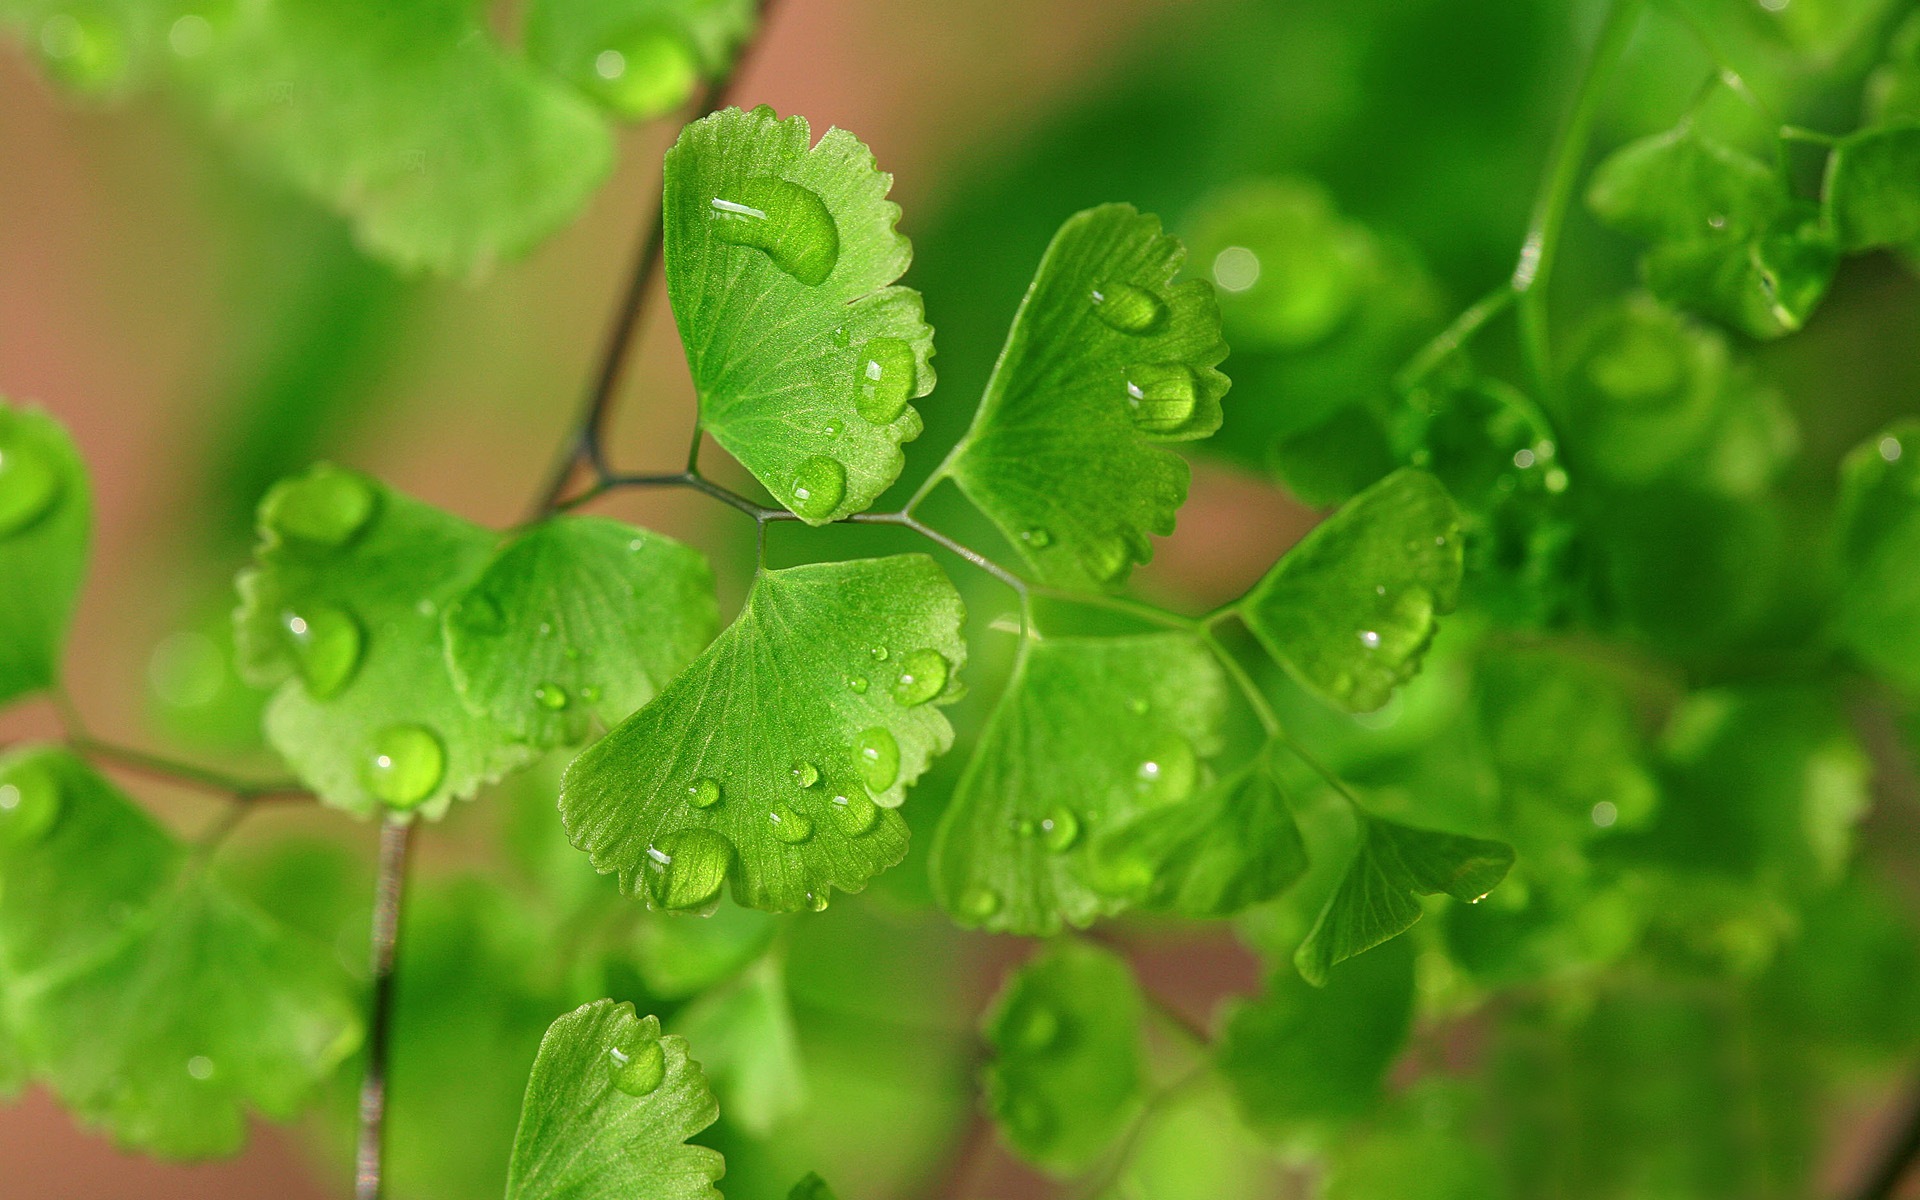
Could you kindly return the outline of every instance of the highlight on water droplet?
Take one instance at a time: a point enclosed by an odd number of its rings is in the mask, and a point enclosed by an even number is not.
[[[688,803],[697,809],[708,809],[719,803],[722,798],[722,787],[717,781],[709,777],[699,777],[687,786]]]
[[[983,921],[995,915],[1001,908],[1002,900],[998,892],[986,885],[976,885],[966,890],[959,900],[960,916],[975,921]]]
[[[326,700],[338,695],[352,679],[363,657],[364,635],[358,621],[343,609],[324,603],[316,603],[282,613],[282,625],[290,642],[297,669],[309,694],[315,699]]]
[[[876,425],[888,424],[898,418],[907,406],[916,385],[916,363],[912,347],[906,341],[889,337],[878,337],[865,342],[857,361],[857,385],[856,410],[862,418]]]
[[[855,738],[853,759],[856,768],[869,790],[876,793],[883,792],[892,787],[899,777],[900,753],[897,740],[890,731],[882,727],[873,727],[863,731]]]
[[[1358,635],[1361,642],[1367,649],[1377,649],[1381,643],[1381,635],[1376,630],[1361,630]]]
[[[776,838],[788,844],[799,844],[808,840],[814,832],[813,820],[784,803],[777,803],[768,815]]]
[[[62,809],[61,789],[52,771],[42,762],[26,761],[15,766],[0,778],[0,837],[13,846],[29,846],[44,837],[57,821]]]
[[[901,659],[900,672],[893,687],[893,695],[897,703],[905,707],[913,707],[927,702],[940,695],[947,685],[950,669],[948,661],[937,650],[926,648],[908,653]]]
[[[814,763],[804,760],[797,760],[790,765],[790,775],[800,788],[813,788],[820,781],[820,771]]]
[[[1142,364],[1129,368],[1124,385],[1130,416],[1135,427],[1144,433],[1162,435],[1177,433],[1189,423],[1196,409],[1198,397],[1198,383],[1192,370],[1181,364]]]
[[[636,1098],[648,1096],[662,1084],[665,1074],[665,1057],[663,1045],[656,1039],[650,1039],[628,1048],[617,1046],[610,1047],[608,1053],[608,1073],[611,1084],[622,1093]]]
[[[29,528],[53,508],[62,490],[61,476],[54,463],[44,450],[28,441],[16,432],[9,436],[0,433],[0,538],[12,536]]]
[[[1052,852],[1062,853],[1073,847],[1080,834],[1081,824],[1077,816],[1064,806],[1057,806],[1039,822],[1038,829],[1043,845]]]
[[[1197,756],[1190,742],[1178,734],[1169,733],[1158,738],[1147,755],[1138,765],[1135,772],[1136,788],[1139,794],[1153,804],[1168,804],[1182,801],[1192,794],[1198,779],[1199,767]]]
[[[681,829],[661,837],[649,851],[643,867],[643,883],[655,907],[672,910],[691,910],[703,908],[717,897],[734,857],[734,847],[728,839],[716,831],[698,827]]]
[[[615,113],[632,120],[644,120],[668,112],[686,101],[699,81],[698,64],[693,47],[675,29],[651,22],[616,38],[593,56],[589,90]]]
[[[761,175],[727,185],[711,201],[714,237],[721,242],[758,249],[766,254],[780,270],[804,284],[815,287],[827,280],[838,260],[840,241],[833,215],[819,195],[797,183]]]
[[[846,474],[844,465],[836,459],[822,455],[816,455],[803,461],[797,469],[792,489],[792,511],[800,517],[811,520],[825,520],[839,506],[845,494]]]
[[[871,831],[878,822],[880,810],[870,797],[857,793],[850,795],[835,795],[831,801],[831,810],[836,824],[848,837],[860,837]]]
[[[392,807],[400,809],[412,808],[430,797],[444,778],[446,763],[445,749],[437,735],[420,725],[394,725],[374,737],[366,768],[366,784],[375,797]]]
[[[571,699],[563,686],[548,681],[537,686],[534,691],[534,700],[538,706],[549,711],[559,712],[568,707]]]
[[[378,506],[378,492],[370,482],[356,474],[322,463],[300,476],[279,485],[268,496],[263,507],[263,523],[286,541],[336,549],[347,545],[371,523]]]
[[[1128,282],[1102,283],[1092,291],[1091,298],[1096,314],[1102,322],[1119,332],[1135,335],[1144,335],[1155,331],[1166,322],[1169,314],[1165,303],[1150,291]]]

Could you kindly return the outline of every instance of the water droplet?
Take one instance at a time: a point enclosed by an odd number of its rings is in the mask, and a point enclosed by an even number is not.
[[[820,781],[820,771],[814,763],[804,760],[797,760],[790,765],[790,774],[800,788],[813,788]]]
[[[263,522],[283,539],[335,549],[347,545],[371,523],[378,505],[378,493],[372,483],[353,473],[323,464],[273,489],[264,503]]]
[[[854,743],[855,765],[867,787],[874,793],[883,792],[892,787],[899,777],[900,753],[897,741],[890,731],[882,727],[872,727],[860,733]]]
[[[62,802],[60,787],[52,772],[42,763],[29,761],[13,767],[0,782],[0,837],[13,846],[25,846],[39,841],[53,826],[61,814]]]
[[[709,777],[698,777],[687,788],[688,802],[694,807],[700,809],[710,808],[719,803],[722,797],[722,787],[717,781]]]
[[[1035,527],[1023,531],[1020,536],[1025,543],[1036,549],[1044,549],[1051,545],[1053,541],[1052,534],[1044,528]]]
[[[649,853],[644,878],[648,893],[657,907],[674,910],[699,909],[718,895],[734,856],[733,844],[720,834],[706,828],[683,828],[661,838],[657,844],[659,857]]]
[[[876,425],[888,424],[898,418],[906,407],[916,385],[916,367],[913,349],[906,341],[881,336],[865,342],[857,363],[857,380],[859,388],[856,409],[862,418]]]
[[[550,711],[562,711],[569,705],[570,699],[564,687],[553,683],[542,683],[534,690],[534,699],[539,706]]]
[[[887,647],[880,645],[872,648],[870,652],[870,656],[874,661],[879,662],[886,661],[890,656],[890,652]]]
[[[845,496],[846,474],[842,463],[828,456],[818,455],[804,460],[797,470],[792,489],[792,512],[806,520],[823,520],[830,516]]]
[[[315,699],[326,700],[338,695],[352,679],[363,657],[364,635],[358,622],[345,610],[323,603],[316,603],[298,610],[282,613],[282,624],[288,636],[298,671],[309,694]]]
[[[975,921],[983,921],[995,915],[1001,908],[1002,900],[998,892],[984,885],[976,885],[965,892],[959,901],[960,915],[964,918]]]
[[[1601,801],[1592,806],[1590,815],[1593,825],[1602,828],[1608,828],[1615,824],[1618,818],[1618,808],[1614,803],[1607,801]]]
[[[815,287],[827,280],[838,260],[839,238],[833,216],[821,197],[805,187],[780,178],[752,177],[726,187],[724,196],[715,196],[710,203],[715,238],[724,243],[755,248],[766,253],[779,269],[802,283]]]
[[[1212,266],[1212,274],[1216,284],[1226,291],[1232,293],[1244,292],[1252,288],[1259,280],[1262,270],[1261,260],[1253,250],[1243,246],[1233,245],[1224,248],[1216,254]]]
[[[580,698],[583,703],[590,705],[598,703],[603,695],[600,686],[590,684],[581,686],[580,693]]]
[[[1051,1005],[1036,1001],[1023,1006],[1010,1022],[1008,1043],[1011,1048],[1030,1053],[1044,1052],[1059,1040],[1062,1029],[1061,1017]]]
[[[831,338],[834,345],[843,348],[848,347],[851,342],[851,331],[846,325],[836,327],[832,332]]]
[[[608,1065],[609,1080],[616,1089],[629,1096],[644,1097],[655,1091],[665,1079],[665,1057],[663,1045],[656,1039],[649,1039],[627,1050],[617,1046],[609,1048]]]
[[[1898,461],[1901,457],[1903,452],[1902,442],[1897,438],[1892,436],[1885,436],[1878,442],[1877,451],[1883,460],[1890,463]],[[0,516],[0,529],[5,529],[5,521],[4,516]],[[3,477],[0,477],[0,486],[3,486]]]
[[[1168,734],[1158,740],[1151,751],[1136,768],[1136,789],[1152,804],[1170,804],[1182,801],[1192,794],[1198,778],[1198,759],[1190,742],[1176,734]]]
[[[1381,636],[1376,630],[1364,630],[1359,632],[1359,639],[1367,649],[1377,649],[1381,643]]]
[[[822,434],[829,439],[837,439],[844,431],[844,424],[837,419],[830,419],[822,426]]]
[[[1515,451],[1512,460],[1515,467],[1522,470],[1529,469],[1535,465],[1536,457],[1534,451],[1528,448],[1523,448]]]
[[[433,732],[419,725],[395,725],[375,736],[368,762],[367,787],[376,797],[391,807],[402,809],[414,807],[428,798],[438,787],[444,777],[446,764],[445,748]]]
[[[813,891],[806,891],[804,899],[805,904],[809,911],[816,912],[825,911],[829,904],[828,895],[824,891],[817,893]]]
[[[950,670],[949,662],[936,650],[925,648],[908,653],[901,659],[900,672],[893,687],[893,695],[897,703],[906,707],[912,707],[931,701],[945,690]]]
[[[1165,303],[1150,291],[1129,283],[1116,282],[1103,284],[1093,290],[1091,297],[1097,315],[1102,322],[1119,332],[1134,335],[1144,335],[1154,331],[1166,322],[1169,313]]]
[[[865,676],[855,675],[848,678],[847,687],[856,694],[865,694],[869,687],[869,681]]]
[[[1144,364],[1129,368],[1125,386],[1130,415],[1136,428],[1147,434],[1172,434],[1182,429],[1192,417],[1197,404],[1198,386],[1193,372],[1182,364]]]
[[[810,818],[783,803],[778,803],[768,814],[775,835],[779,840],[788,844],[801,844],[813,835],[813,824]]]
[[[698,64],[692,46],[674,31],[657,24],[635,30],[594,55],[591,90],[608,107],[625,118],[643,120],[666,113],[684,103],[698,83]]]
[[[869,797],[857,793],[851,796],[837,795],[831,799],[831,810],[837,825],[848,837],[859,837],[871,831],[878,822],[880,809]]]
[[[8,537],[28,528],[53,508],[62,490],[60,474],[51,458],[41,449],[16,433],[10,437],[0,437],[0,537]]]
[[[215,1065],[210,1057],[203,1055],[195,1055],[188,1059],[186,1065],[186,1073],[196,1081],[206,1081],[211,1079],[215,1072]]]
[[[1039,824],[1039,832],[1044,846],[1052,852],[1059,853],[1069,850],[1078,840],[1081,827],[1080,821],[1072,811],[1064,807],[1055,807]]]

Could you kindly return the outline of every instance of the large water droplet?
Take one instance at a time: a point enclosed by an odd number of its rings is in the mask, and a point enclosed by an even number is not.
[[[792,511],[800,517],[811,520],[825,520],[839,506],[845,494],[846,476],[844,465],[837,460],[822,454],[803,460],[796,473],[792,489]]]
[[[643,27],[616,39],[593,57],[592,90],[608,107],[627,119],[644,120],[666,113],[684,103],[698,82],[698,65],[691,45],[673,30],[656,24]]]
[[[784,272],[806,285],[816,286],[827,280],[838,260],[839,238],[832,214],[820,196],[805,187],[786,180],[765,176],[750,178],[728,186],[711,201],[714,234],[718,241],[762,250]]]
[[[428,798],[440,784],[445,775],[446,759],[444,746],[433,732],[419,725],[395,725],[375,736],[368,762],[366,776],[368,789],[379,799],[391,807],[403,809],[414,807]]]
[[[534,700],[542,709],[557,712],[569,707],[570,699],[564,687],[555,683],[547,682],[537,686],[534,691]]]
[[[42,763],[29,761],[16,766],[0,779],[0,837],[13,846],[25,846],[38,841],[52,828],[60,815],[62,804],[60,787],[53,773]]]
[[[61,492],[61,477],[54,463],[44,451],[16,433],[10,437],[0,437],[0,538],[11,536],[31,526],[53,507]]]
[[[790,766],[790,774],[800,788],[813,788],[820,781],[820,771],[814,763],[804,760],[797,760]]]
[[[855,409],[862,418],[874,424],[887,424],[899,417],[910,399],[916,383],[914,351],[904,340],[880,336],[865,343],[857,361],[859,391]]]
[[[616,1089],[629,1096],[644,1097],[655,1091],[663,1082],[665,1074],[665,1057],[663,1045],[656,1039],[650,1039],[628,1048],[609,1047],[608,1068],[609,1080]]]
[[[1141,796],[1154,805],[1182,802],[1192,794],[1198,778],[1198,758],[1190,742],[1177,734],[1167,734],[1157,740],[1148,754],[1136,768],[1136,787]]]
[[[1168,315],[1166,304],[1150,291],[1128,283],[1116,282],[1103,284],[1093,290],[1091,297],[1096,313],[1101,321],[1117,331],[1133,335],[1143,335],[1153,332],[1166,322]]]
[[[882,727],[872,727],[860,733],[854,742],[854,758],[856,767],[867,786],[873,793],[883,792],[892,787],[899,775],[900,754],[897,741],[890,731]]]
[[[1171,434],[1180,431],[1192,417],[1197,403],[1198,387],[1193,371],[1181,364],[1142,364],[1129,369],[1125,386],[1130,415],[1136,428],[1148,434]]]
[[[1061,853],[1071,848],[1078,839],[1081,827],[1078,817],[1069,809],[1059,805],[1038,823],[1043,845],[1052,852]]]
[[[878,822],[880,809],[869,797],[856,793],[850,796],[837,795],[831,799],[831,810],[836,823],[843,833],[850,837],[859,837],[871,831]]]
[[[926,703],[941,694],[947,684],[950,668],[948,661],[936,650],[926,648],[909,652],[901,660],[899,674],[893,687],[893,697],[902,706],[911,707]]]
[[[784,803],[777,803],[768,815],[776,838],[788,844],[801,844],[813,835],[813,824],[810,818]]]
[[[657,907],[675,910],[698,909],[712,901],[718,894],[734,856],[734,846],[721,834],[705,828],[685,828],[666,835],[649,851],[644,868],[646,889]]]
[[[722,797],[722,786],[715,780],[709,777],[701,777],[694,780],[687,790],[689,804],[696,808],[703,809],[710,808],[719,803]]]
[[[362,532],[374,517],[379,495],[371,483],[355,474],[324,464],[280,485],[268,495],[263,516],[267,526],[286,540],[327,547],[343,547]]]
[[[340,693],[354,675],[363,656],[364,638],[360,625],[350,613],[332,605],[316,603],[282,614],[282,623],[291,644],[297,668],[309,694],[315,699],[326,700]]]

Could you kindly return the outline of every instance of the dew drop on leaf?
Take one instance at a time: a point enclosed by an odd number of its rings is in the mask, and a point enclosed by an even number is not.
[[[978,885],[968,889],[960,899],[960,915],[968,919],[979,921],[989,918],[999,911],[1002,901],[998,892],[991,888],[983,885]]]
[[[664,1048],[658,1040],[647,1040],[628,1050],[617,1046],[609,1047],[608,1058],[609,1080],[616,1089],[629,1096],[644,1097],[655,1091],[663,1082],[665,1074],[665,1061]]]
[[[17,766],[0,781],[0,837],[11,845],[24,846],[37,842],[51,829],[60,815],[62,804],[60,788],[52,774],[42,764],[29,762]]]
[[[1132,422],[1137,429],[1150,434],[1168,434],[1178,432],[1192,418],[1198,399],[1198,385],[1192,370],[1180,363],[1139,365],[1128,369],[1125,390]]]
[[[1120,332],[1136,336],[1152,333],[1167,321],[1168,310],[1164,302],[1150,291],[1128,283],[1115,282],[1102,284],[1094,289],[1091,295],[1096,314],[1103,323]]]
[[[723,883],[734,854],[733,845],[723,835],[708,829],[688,827],[662,837],[656,846],[650,847],[644,867],[646,889],[657,907],[672,910],[699,909],[715,899]]]
[[[946,658],[935,649],[926,648],[907,653],[901,660],[900,671],[893,688],[894,699],[903,706],[911,707],[926,703],[939,695],[946,687],[950,668]]]
[[[890,656],[890,652],[886,646],[874,646],[870,652],[870,656],[874,661],[878,662],[887,660]]]
[[[834,345],[844,348],[849,346],[851,342],[851,332],[847,326],[843,325],[837,327],[832,331],[831,338]]]
[[[571,701],[564,687],[557,684],[549,682],[541,684],[535,688],[534,695],[535,702],[543,709],[557,712],[565,709]]]
[[[61,478],[53,463],[42,450],[18,438],[0,442],[0,538],[8,537],[25,530],[52,508],[61,490]]]
[[[793,486],[793,512],[801,517],[814,520],[825,519],[839,506],[845,494],[846,476],[844,464],[835,459],[821,454],[804,460],[797,470]]]
[[[769,816],[776,838],[783,842],[796,845],[807,841],[813,834],[813,824],[811,819],[784,803],[779,803],[770,811]]]
[[[701,777],[694,780],[688,787],[687,791],[689,804],[698,809],[708,809],[719,803],[722,797],[722,786],[715,780],[709,777]]]
[[[685,102],[698,82],[698,67],[691,45],[671,29],[652,24],[614,40],[614,44],[596,54],[593,61],[593,92],[614,112],[629,119],[642,120],[663,114]]]
[[[1061,853],[1070,849],[1078,840],[1081,826],[1078,818],[1070,809],[1060,806],[1054,808],[1039,824],[1039,830],[1043,845],[1052,852]]]
[[[837,439],[844,431],[844,426],[842,422],[836,419],[829,419],[822,427],[823,435],[829,439]]]
[[[1142,797],[1152,804],[1169,804],[1183,801],[1192,794],[1198,778],[1198,760],[1191,743],[1177,734],[1168,734],[1157,741],[1152,750],[1136,769],[1136,786]]]
[[[428,798],[440,784],[445,775],[446,757],[442,741],[431,731],[419,725],[395,725],[384,730],[374,739],[367,766],[367,786],[376,797],[390,806],[403,809],[414,807]]]
[[[761,250],[784,272],[805,285],[816,286],[827,280],[839,258],[839,236],[832,214],[819,194],[787,180],[764,176],[744,179],[710,201],[715,238],[722,242]]]
[[[825,892],[807,891],[804,897],[805,904],[809,911],[816,912],[823,912],[828,906],[828,897]]]
[[[865,694],[869,687],[869,681],[865,676],[856,675],[848,677],[847,687],[856,694]]]
[[[898,778],[900,757],[898,742],[890,731],[882,727],[872,727],[857,735],[854,746],[855,766],[869,789],[877,793],[891,788]]]
[[[909,344],[897,338],[879,337],[865,343],[857,363],[859,393],[856,402],[856,410],[862,418],[876,425],[888,424],[899,417],[907,405],[916,384],[914,352]]]
[[[1022,541],[1035,549],[1044,549],[1053,543],[1052,534],[1044,528],[1036,527],[1023,531],[1020,536]]]
[[[806,760],[797,760],[790,766],[790,774],[800,788],[810,788],[816,785],[820,779],[820,771],[814,763]]]
[[[1381,635],[1375,630],[1364,630],[1359,632],[1359,639],[1367,649],[1377,649],[1381,643]]]
[[[580,698],[582,702],[589,705],[597,703],[601,699],[602,691],[598,686],[589,684],[581,686],[580,693]]]
[[[859,837],[871,831],[878,822],[880,808],[868,797],[857,792],[852,796],[836,795],[831,801],[833,817],[840,830],[850,837]]]
[[[325,700],[337,696],[352,679],[363,657],[364,637],[359,621],[343,609],[324,603],[316,603],[299,609],[282,613],[282,625],[288,636],[297,668],[308,692],[314,699]]]
[[[372,522],[378,503],[378,495],[371,483],[349,472],[323,465],[278,487],[270,496],[264,515],[266,524],[285,540],[331,548],[346,546]]]

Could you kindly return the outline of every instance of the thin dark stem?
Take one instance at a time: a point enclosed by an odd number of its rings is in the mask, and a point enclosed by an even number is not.
[[[359,1130],[356,1163],[355,1200],[379,1200],[383,1193],[384,1142],[388,1056],[393,1008],[393,980],[413,829],[412,822],[389,817],[382,829],[371,936],[371,996],[367,1038],[368,1060],[359,1098]]]
[[[1853,1200],[1893,1200],[1902,1182],[1912,1171],[1920,1155],[1920,1087],[1916,1087],[1914,1096],[1909,1103],[1909,1115],[1893,1141],[1889,1143],[1870,1177],[1853,1196]]]
[[[311,793],[302,785],[292,780],[256,781],[234,777],[219,771],[98,740],[83,732],[69,736],[68,744],[75,752],[88,759],[160,781],[179,784],[249,802],[284,799],[307,799]]]
[[[1489,293],[1460,314],[1447,328],[1439,333],[1414,355],[1395,377],[1395,389],[1401,392],[1409,392],[1465,346],[1480,330],[1512,304],[1517,294],[1510,282]]]

